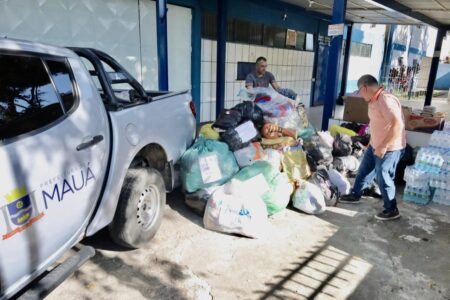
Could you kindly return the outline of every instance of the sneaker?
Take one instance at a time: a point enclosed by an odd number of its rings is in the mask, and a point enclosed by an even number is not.
[[[356,197],[355,195],[351,194],[350,195],[346,195],[342,196],[339,198],[339,202],[342,203],[356,204],[360,203],[360,197]]]
[[[396,210],[389,211],[385,210],[382,212],[374,216],[378,220],[388,221],[386,220],[392,220],[396,219],[400,217],[400,213],[399,213],[398,209],[394,209]]]

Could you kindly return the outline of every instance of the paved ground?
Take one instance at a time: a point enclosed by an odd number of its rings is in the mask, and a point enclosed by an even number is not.
[[[174,193],[169,198],[164,222],[155,239],[144,250],[124,251],[110,243],[104,232],[83,242],[96,246],[98,250],[97,255],[50,295],[48,299],[256,299],[313,299],[450,299],[450,207],[431,205],[422,207],[407,203],[400,203],[402,219],[387,223],[377,221],[372,217],[382,204],[376,199],[368,199],[358,205],[340,205],[319,216],[309,216],[289,208],[271,219],[272,228],[265,239],[255,240],[212,232],[203,228],[201,218],[190,212],[184,205],[180,193]]]

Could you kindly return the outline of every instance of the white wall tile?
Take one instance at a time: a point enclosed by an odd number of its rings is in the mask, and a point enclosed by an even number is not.
[[[229,109],[233,107],[234,105],[233,106],[233,101],[231,100],[226,100],[224,104],[224,108],[227,109]]]
[[[312,78],[312,72],[313,68],[312,67],[308,67],[308,68],[307,72],[306,77],[305,79],[307,80],[311,80]]]
[[[236,44],[236,60],[237,62],[242,61],[244,61],[243,56],[243,44]]]
[[[225,67],[225,80],[226,82],[230,82],[234,79],[232,79],[233,75],[232,65],[234,64],[230,63],[227,62]]]
[[[226,83],[226,100],[233,100],[234,98],[234,83]]]
[[[218,61],[217,60],[217,41],[212,41],[211,44],[212,47],[211,48],[212,59],[210,59],[214,62]]]
[[[298,66],[300,65],[301,53],[301,51],[296,51],[295,54],[294,58],[295,60],[295,65]]]
[[[268,48],[267,52],[267,56],[268,64],[270,65],[274,64],[273,57],[273,48]]]
[[[251,62],[256,61],[257,56],[256,51],[256,47],[254,45],[250,45],[249,48],[249,61]]]
[[[312,52],[308,52],[308,56],[307,65],[309,66],[313,66],[314,62],[314,53]]]
[[[245,87],[244,84],[244,82],[240,81],[239,82],[235,82],[234,85],[234,93],[233,98],[234,100],[238,100],[240,98],[236,95],[238,95],[239,91]]]
[[[226,56],[226,61],[229,62],[235,62],[236,60],[235,54],[235,50],[236,44],[232,43],[227,43]]]
[[[211,49],[212,51],[211,44],[211,40],[204,39],[204,46],[202,50],[203,50],[202,54],[203,58],[203,61],[208,61],[208,62],[212,60],[212,54]]]
[[[214,82],[216,81],[217,75],[217,64],[216,62],[212,62],[211,65],[211,81]]]
[[[202,103],[201,106],[201,122],[205,122],[210,121],[210,111],[211,103]]]
[[[216,119],[216,103],[212,103],[210,107],[210,119],[211,121],[215,121]]]
[[[298,80],[296,81],[300,80],[300,71],[301,67],[297,66],[295,68],[295,80]]]
[[[201,83],[201,102],[207,102],[211,100],[211,84],[209,83]]]
[[[303,57],[303,66],[308,66],[309,64],[309,56],[307,52],[304,52]]]
[[[202,68],[201,81],[204,82],[210,82],[211,80],[211,63],[209,62],[202,62],[201,64]]]
[[[205,50],[204,51],[205,43],[205,39],[202,39],[201,42],[201,61],[204,61],[204,58],[205,54],[204,56]]]
[[[285,55],[284,61],[284,65],[289,65],[290,63],[289,58],[290,54],[290,50],[286,49],[284,51],[284,57]]]
[[[277,65],[281,66],[282,64],[283,66],[283,49],[277,49]]]
[[[212,82],[211,84],[210,82],[211,92],[210,102],[216,102],[216,82]]]
[[[249,60],[249,56],[250,46],[248,45],[242,45],[242,51],[243,49],[242,53],[243,61],[248,62]]]
[[[287,59],[288,61],[288,65],[291,66],[294,64],[293,58],[293,54],[294,50],[288,50],[288,54]]]

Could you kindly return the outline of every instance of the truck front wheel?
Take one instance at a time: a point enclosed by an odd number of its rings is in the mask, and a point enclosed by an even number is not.
[[[137,248],[141,247],[151,240],[156,233],[161,223],[166,199],[166,191],[163,177],[157,170],[149,168],[131,168],[128,171],[124,181],[115,215],[113,220],[109,227],[110,235],[114,242],[122,246],[129,248]]]

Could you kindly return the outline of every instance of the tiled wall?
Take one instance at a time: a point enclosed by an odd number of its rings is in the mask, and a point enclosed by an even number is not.
[[[244,81],[236,81],[237,69],[237,62],[254,62],[258,56],[265,56],[268,61],[268,70],[273,73],[279,85],[284,88],[289,88],[298,93],[302,102],[309,107],[311,91],[311,81],[313,70],[314,52],[273,48],[251,45],[232,43],[227,43],[226,58],[225,108],[229,108],[240,102],[237,96],[238,93],[245,85]],[[202,39],[202,51],[201,98],[201,122],[211,121],[215,119],[216,89],[216,62],[217,46],[216,41],[204,39]]]
[[[158,68],[156,26],[156,5],[154,1],[118,0],[91,1],[87,0],[37,0],[0,0],[0,36],[4,36],[65,46],[90,47],[102,50],[112,56],[143,84],[146,89],[153,90],[158,90]],[[190,8],[172,5],[168,6],[169,90],[182,90],[191,88],[191,26],[185,24],[191,24],[192,13]]]

